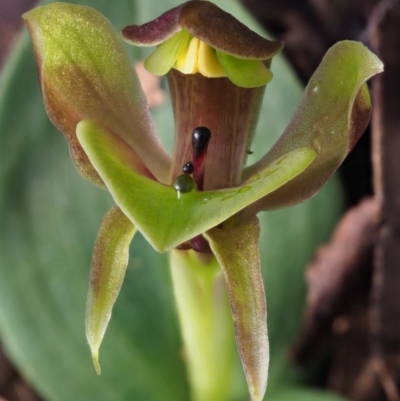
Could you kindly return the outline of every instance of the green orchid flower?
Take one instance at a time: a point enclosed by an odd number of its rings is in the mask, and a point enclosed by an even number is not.
[[[266,85],[271,79],[271,59],[282,47],[282,43],[270,41],[251,31],[233,17],[207,1],[193,0],[174,8],[155,20],[141,26],[128,26],[123,31],[124,40],[138,46],[159,46],[145,62],[146,69],[157,75],[167,74],[175,118],[175,146],[172,158],[163,148],[158,138],[136,74],[117,34],[106,19],[91,8],[61,3],[40,7],[23,15],[33,41],[43,98],[49,118],[64,134],[68,142],[72,159],[81,174],[95,184],[108,189],[116,204],[103,219],[93,253],[87,308],[86,331],[96,370],[100,372],[98,352],[123,280],[128,261],[130,243],[137,229],[160,252],[171,251],[172,272],[189,373],[195,400],[226,400],[220,365],[213,369],[216,348],[210,348],[216,325],[210,322],[215,311],[209,300],[215,296],[212,289],[220,267],[223,272],[233,317],[236,340],[246,376],[252,401],[262,400],[267,386],[269,350],[266,322],[266,307],[258,245],[260,230],[256,213],[298,203],[314,195],[336,170],[362,134],[370,119],[371,105],[366,80],[383,70],[380,60],[360,43],[345,41],[332,47],[311,79],[299,108],[288,127],[270,151],[255,164],[244,168],[248,151],[257,122]]]

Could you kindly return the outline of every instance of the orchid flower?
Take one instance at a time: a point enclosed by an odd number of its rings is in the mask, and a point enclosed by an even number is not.
[[[123,31],[124,40],[136,46],[158,46],[145,62],[146,69],[157,75],[167,75],[175,119],[175,146],[172,158],[163,148],[158,138],[136,74],[117,34],[104,17],[91,8],[61,3],[36,8],[24,15],[34,46],[40,84],[48,117],[64,134],[68,142],[72,159],[79,172],[91,182],[108,190],[116,204],[103,219],[93,253],[87,309],[86,330],[96,369],[99,373],[98,352],[127,268],[130,243],[137,229],[159,252],[170,251],[175,290],[187,354],[189,373],[195,386],[199,355],[192,326],[202,325],[194,319],[196,306],[187,300],[197,296],[187,291],[188,275],[207,277],[220,267],[224,275],[233,317],[237,345],[242,361],[252,401],[262,401],[267,385],[269,354],[264,287],[261,276],[258,243],[260,229],[256,215],[262,211],[296,204],[314,195],[337,169],[364,131],[370,119],[371,105],[366,80],[383,70],[381,62],[363,44],[346,41],[332,47],[311,79],[297,112],[277,143],[255,164],[244,168],[248,151],[257,122],[266,85],[272,79],[271,62],[274,55],[281,50],[283,43],[270,41],[251,31],[237,20],[208,1],[192,0],[168,11],[155,20],[140,26],[128,26]]]

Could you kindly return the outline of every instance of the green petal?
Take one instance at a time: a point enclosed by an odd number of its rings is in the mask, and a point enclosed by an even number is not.
[[[121,211],[116,205],[104,216],[96,241],[92,258],[92,263],[90,275],[90,285],[87,299],[86,318],[86,335],[92,354],[94,365],[97,373],[100,374],[99,355],[99,349],[112,313],[112,309],[119,293],[128,263],[129,255],[129,246],[136,231],[136,229],[125,215]]]
[[[219,224],[248,205],[292,179],[306,168],[314,159],[315,153],[312,149],[306,148],[298,149],[280,158],[253,177],[242,186],[233,188],[215,191],[199,191],[195,190],[182,194],[175,191],[172,187],[166,186],[137,173],[130,165],[129,153],[116,144],[115,137],[97,126],[93,122],[83,121],[77,126],[77,134],[80,142],[95,167],[106,184],[115,201],[153,246],[156,250],[163,251],[170,249]]]
[[[255,218],[233,228],[214,228],[205,234],[215,255],[223,270],[228,290],[233,317],[237,344],[244,368],[252,401],[261,401],[265,393],[267,383],[269,359],[269,348],[266,321],[266,305],[262,275],[258,242],[260,233],[259,219]]]
[[[299,147],[311,147],[317,152],[317,157],[307,170],[286,185],[262,199],[246,210],[246,214],[251,215],[261,210],[273,209],[298,203],[314,195],[336,170],[364,131],[370,119],[371,105],[367,87],[364,82],[384,69],[380,60],[364,46],[360,42],[344,41],[336,44],[326,54],[319,67],[310,80],[299,108],[285,132],[270,151],[259,162],[247,169],[244,176],[245,179],[259,169],[263,168],[278,157]]]
[[[91,165],[76,138],[75,129],[78,122],[84,119],[90,119],[109,128],[124,139],[135,150],[151,171],[160,180],[166,182],[169,168],[169,158],[159,142],[154,130],[142,91],[135,72],[124,50],[120,39],[106,18],[91,8],[63,3],[55,3],[47,6],[39,7],[25,14],[24,17],[33,41],[40,83],[47,111],[51,120],[65,135],[69,143],[72,157],[80,172],[86,177],[97,183],[102,182]]]
[[[165,75],[174,65],[177,59],[183,45],[187,42],[190,37],[189,32],[182,30],[160,45],[157,48],[145,61],[144,64],[145,68],[151,73],[158,76]]]
[[[240,59],[217,50],[218,58],[229,79],[235,84],[240,87],[251,88],[265,85],[270,82],[273,76],[271,72],[261,60],[248,60]]]

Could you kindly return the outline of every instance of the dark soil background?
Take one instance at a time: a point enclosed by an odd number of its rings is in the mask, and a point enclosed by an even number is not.
[[[331,389],[355,401],[400,401],[400,162],[400,0],[241,0],[255,16],[275,37],[286,41],[285,53],[302,82],[306,84],[328,48],[339,40],[349,39],[361,41],[379,55],[385,65],[385,72],[372,81],[371,93],[374,106],[372,124],[343,165],[340,172],[345,188],[348,211],[339,223],[330,243],[318,250],[308,269],[309,294],[302,333],[292,351],[292,357],[300,366],[309,367],[322,349],[330,349],[314,385]],[[17,38],[22,25],[20,15],[35,4],[36,0],[0,0],[0,67]],[[0,351],[0,401],[41,401],[1,351]]]

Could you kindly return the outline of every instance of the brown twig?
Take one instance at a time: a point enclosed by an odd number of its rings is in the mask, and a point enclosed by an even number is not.
[[[373,130],[373,150],[374,184],[377,198],[381,205],[382,211],[382,223],[379,233],[375,250],[373,285],[371,301],[371,348],[373,356],[376,361],[376,372],[389,401],[400,401],[400,299],[399,295],[400,283],[400,170],[399,160],[400,154],[400,82],[398,78],[400,71],[400,2],[396,0],[386,0],[380,2],[375,9],[370,21],[369,30],[370,40],[374,50],[385,64],[385,72],[374,81],[373,92],[374,111]]]
[[[377,235],[379,220],[379,207],[373,197],[365,200],[358,206],[349,210],[338,224],[334,232],[330,243],[320,248],[307,269],[308,292],[302,333],[293,355],[298,362],[304,364],[309,361],[322,335],[328,331],[349,295],[357,284],[357,280],[366,273],[367,262]]]

